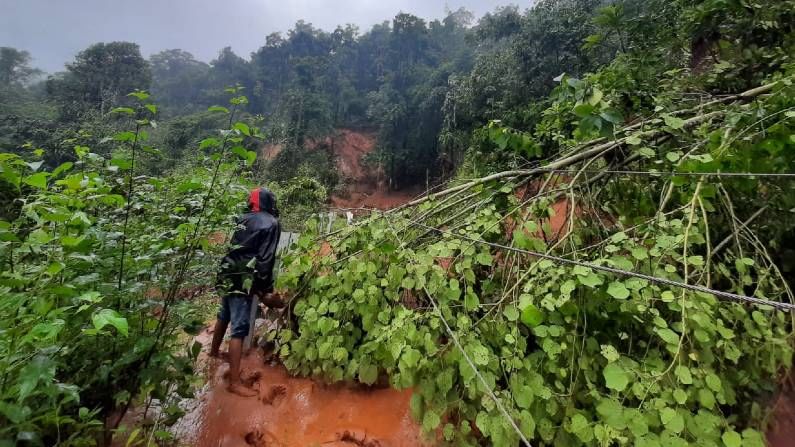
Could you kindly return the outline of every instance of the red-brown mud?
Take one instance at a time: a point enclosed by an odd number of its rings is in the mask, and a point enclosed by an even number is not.
[[[335,208],[354,209],[363,208],[384,210],[396,207],[412,200],[421,192],[419,188],[397,191],[391,190],[383,170],[373,165],[368,165],[364,160],[366,156],[375,150],[377,135],[373,132],[341,128],[334,131],[332,135],[325,138],[307,142],[307,149],[312,150],[326,150],[332,152],[336,157],[338,172],[346,186],[345,190],[330,197],[330,204]],[[262,147],[261,152],[263,158],[270,161],[274,160],[283,149],[283,144],[270,144]]]
[[[781,389],[777,398],[773,401],[770,418],[771,422],[767,432],[767,441],[769,447],[790,447],[795,446],[795,372],[792,372],[786,380],[781,385]]]
[[[330,146],[337,157],[337,165],[339,173],[347,183],[347,188],[345,192],[331,197],[331,205],[340,208],[368,208],[384,210],[396,207],[406,203],[415,198],[421,191],[417,188],[398,191],[391,190],[388,186],[386,177],[382,169],[372,166],[368,166],[364,161],[364,157],[375,149],[377,136],[373,133],[357,131],[348,129],[339,129],[333,139],[329,138],[325,143]]]
[[[261,352],[257,351],[246,356],[242,363],[243,378],[259,393],[257,397],[243,398],[226,391],[226,380],[222,377],[228,368],[226,364],[210,368],[210,389],[206,397],[195,442],[198,446],[237,446],[302,447],[315,445],[380,447],[393,446],[423,446],[419,427],[411,418],[409,406],[411,390],[399,391],[391,389],[357,388],[341,385],[326,385],[310,379],[291,377],[282,366],[266,365]]]

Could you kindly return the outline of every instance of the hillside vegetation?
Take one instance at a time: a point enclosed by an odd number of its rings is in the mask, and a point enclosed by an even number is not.
[[[542,0],[530,9],[502,8],[477,20],[462,9],[431,23],[406,13],[362,33],[350,25],[328,33],[301,21],[285,36],[273,35],[246,60],[225,49],[208,65],[181,50],[167,50],[144,60],[134,42],[92,44],[61,72],[37,83],[27,53],[3,47],[0,61],[0,445],[107,445],[125,412],[156,400],[163,405],[161,425],[140,427],[131,442],[171,443],[171,433],[162,429],[183,415],[175,399],[193,395],[200,344],[190,341],[210,314],[195,297],[211,291],[219,255],[228,248],[209,235],[230,232],[250,186],[265,184],[279,195],[283,227],[303,234],[284,260],[278,286],[290,300],[289,325],[268,336],[290,373],[331,381],[413,388],[412,411],[430,442],[445,445],[691,445],[764,446],[769,404],[792,365],[795,175],[795,1]],[[405,203],[389,211],[373,212],[326,235],[311,218],[349,186],[333,143],[338,132],[374,137],[354,167],[383,188],[405,194]],[[437,185],[413,201],[409,192]]]

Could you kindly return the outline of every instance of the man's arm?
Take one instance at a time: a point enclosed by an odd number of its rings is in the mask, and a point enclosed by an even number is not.
[[[262,230],[260,242],[256,257],[255,270],[255,291],[261,294],[273,292],[274,283],[274,269],[278,245],[281,234],[280,227],[278,223]]]

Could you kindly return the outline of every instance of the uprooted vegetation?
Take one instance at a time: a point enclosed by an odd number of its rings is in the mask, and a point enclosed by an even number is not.
[[[520,438],[559,445],[617,442],[636,445],[687,444],[763,445],[764,407],[792,360],[792,316],[771,305],[752,305],[681,287],[670,282],[731,292],[785,305],[794,298],[772,255],[781,226],[791,226],[791,179],[773,176],[720,176],[721,172],[787,173],[792,170],[792,80],[786,78],[740,94],[678,101],[679,110],[661,108],[653,116],[615,131],[612,137],[592,140],[563,151],[543,166],[512,170],[465,182],[417,200],[398,210],[374,215],[325,239],[332,249],[331,257],[317,257],[320,239],[305,234],[280,283],[296,292],[293,308],[295,328],[279,333],[284,364],[294,373],[373,384],[385,372],[395,387],[415,387],[412,409],[426,431],[465,445],[485,440],[493,445],[516,445]],[[492,138],[527,149],[522,133],[493,124]],[[553,204],[567,198],[569,218],[557,229],[548,224]],[[535,194],[515,194],[531,181],[541,185]],[[639,273],[645,277],[611,273],[603,268]],[[546,258],[551,253],[569,261]]]

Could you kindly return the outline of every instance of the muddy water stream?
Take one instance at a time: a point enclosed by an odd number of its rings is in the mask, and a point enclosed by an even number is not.
[[[420,428],[411,418],[409,406],[411,390],[399,391],[391,389],[354,388],[342,385],[327,385],[308,379],[291,377],[281,365],[266,364],[261,353],[257,351],[246,355],[242,363],[243,378],[260,394],[256,397],[245,398],[226,392],[223,375],[229,367],[221,362],[210,361],[208,365],[209,383],[195,420],[197,432],[191,441],[200,446],[223,446],[292,447],[325,446],[398,447],[423,445]]]

